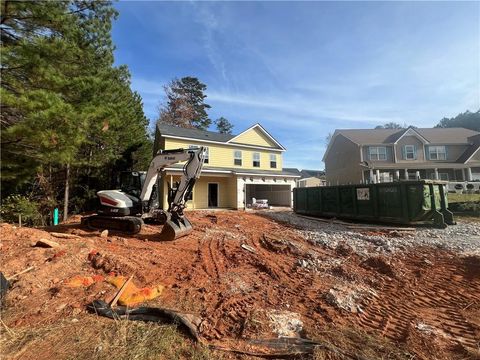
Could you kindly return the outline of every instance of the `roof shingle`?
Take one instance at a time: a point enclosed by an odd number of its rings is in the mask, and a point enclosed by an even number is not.
[[[158,121],[157,127],[159,131],[162,135],[166,135],[196,139],[202,140],[206,140],[220,142],[227,142],[235,136],[233,135],[220,133],[196,129],[184,128],[166,124]]]

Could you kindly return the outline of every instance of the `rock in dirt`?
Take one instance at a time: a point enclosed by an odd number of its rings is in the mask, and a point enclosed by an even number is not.
[[[273,311],[268,314],[272,328],[272,331],[280,337],[299,337],[303,329],[303,323],[300,318],[300,314],[292,312],[286,311]]]
[[[100,233],[100,237],[104,238],[108,237],[108,235],[109,233],[107,229],[105,230],[104,230]]]
[[[53,248],[56,248],[60,246],[60,244],[54,241],[42,238],[32,244],[33,247]]]

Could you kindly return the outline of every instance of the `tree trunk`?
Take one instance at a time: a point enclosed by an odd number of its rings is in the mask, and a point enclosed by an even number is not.
[[[64,206],[63,217],[63,221],[66,221],[68,216],[69,193],[69,188],[70,168],[70,164],[67,164],[66,167],[65,189],[64,196]]]

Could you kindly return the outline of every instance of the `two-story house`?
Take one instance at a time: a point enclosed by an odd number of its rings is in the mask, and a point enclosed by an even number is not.
[[[187,203],[187,208],[197,209],[218,208],[244,209],[252,204],[252,199],[267,199],[269,204],[273,206],[292,206],[292,193],[296,180],[299,176],[282,169],[283,162],[282,157],[286,149],[263,128],[260,124],[256,124],[237,135],[224,134],[196,129],[187,129],[164,124],[159,122],[156,129],[154,151],[201,146],[207,147],[205,163],[200,176],[194,187],[192,197]],[[176,164],[164,169],[163,183],[159,186],[164,208],[168,207],[167,202],[168,185],[180,180],[183,164]]]
[[[398,180],[433,179],[451,181],[465,181],[480,180],[480,133],[475,131],[462,128],[418,128],[410,127],[406,129],[352,129],[335,131],[325,153],[324,158],[327,182],[331,185],[376,182],[388,182]]]

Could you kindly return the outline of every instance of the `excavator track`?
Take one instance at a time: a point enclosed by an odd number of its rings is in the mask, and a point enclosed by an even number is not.
[[[130,234],[135,234],[139,233],[143,224],[143,220],[139,218],[130,216],[118,217],[111,217],[99,215],[95,215],[91,216],[82,218],[81,223],[90,229],[98,230],[102,230],[106,229],[120,232]]]

